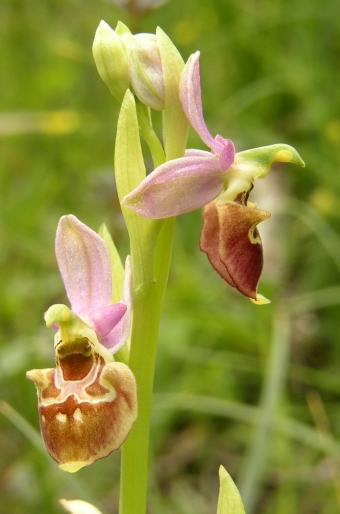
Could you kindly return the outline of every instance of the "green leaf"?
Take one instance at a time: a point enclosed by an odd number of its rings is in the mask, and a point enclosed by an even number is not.
[[[238,490],[232,479],[228,473],[222,465],[219,469],[220,487],[217,510],[217,514],[245,514],[245,512],[241,498]]]

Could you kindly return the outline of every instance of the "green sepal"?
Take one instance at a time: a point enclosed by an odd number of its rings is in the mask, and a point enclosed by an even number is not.
[[[228,473],[223,466],[220,466],[219,470],[220,488],[219,493],[217,510],[217,514],[245,514],[244,508],[239,491]]]
[[[131,31],[129,29],[123,22],[119,21],[118,22],[115,31],[118,36],[122,36],[126,34],[131,35],[132,35]]]
[[[179,87],[181,74],[184,67],[184,62],[179,52],[170,39],[161,28],[157,27],[156,33],[158,45],[161,57],[163,73],[164,89],[165,98],[164,103],[163,135],[166,160],[178,158],[183,156],[185,152],[189,128],[189,123],[183,111],[179,97]]]

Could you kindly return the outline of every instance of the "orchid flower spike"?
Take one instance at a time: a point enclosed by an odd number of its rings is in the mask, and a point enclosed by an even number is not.
[[[129,257],[126,262],[124,283],[121,302],[111,305],[112,282],[109,250],[102,238],[71,214],[60,219],[56,239],[56,254],[59,267],[71,306],[71,310],[65,305],[52,305],[45,314],[46,325],[57,330],[54,340],[56,363],[55,369],[33,370],[28,372],[26,376],[35,383],[38,391],[38,402],[41,432],[48,452],[64,471],[74,472],[119,448],[126,438],[137,416],[136,385],[133,374],[125,364],[114,361],[113,354],[121,348],[129,336],[131,317],[131,277]]]
[[[184,157],[169,161],[157,168],[141,182],[137,188],[123,198],[122,205],[129,208],[146,217],[155,219],[171,217],[204,207],[203,226],[200,243],[201,250],[205,252],[214,269],[232,286],[256,303],[269,303],[262,295],[257,294],[257,285],[262,271],[263,261],[262,243],[257,228],[258,224],[269,217],[270,213],[260,210],[247,200],[255,179],[265,177],[273,162],[292,162],[304,167],[304,162],[293,147],[281,144],[264,147],[236,153],[232,142],[219,135],[213,138],[204,122],[201,95],[199,64],[199,51],[190,56],[182,72],[179,91],[182,107],[190,124],[211,151],[187,150]]]

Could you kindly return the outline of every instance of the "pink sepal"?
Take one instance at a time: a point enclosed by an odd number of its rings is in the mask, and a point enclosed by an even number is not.
[[[205,144],[217,155],[220,155],[224,147],[224,141],[219,139],[218,137],[214,139],[210,133],[204,121],[201,94],[200,79],[199,62],[200,52],[198,51],[190,56],[182,72],[180,82],[179,93],[181,104],[189,122]]]
[[[157,219],[166,218],[183,214],[202,207],[217,197],[223,189],[223,183],[225,176],[220,167],[219,158],[209,152],[203,152],[195,151],[195,154],[170,161],[160,166],[144,179],[138,187],[124,197],[121,204],[148,218]]]
[[[87,316],[91,311],[110,304],[112,287],[110,258],[108,249],[102,238],[73,215],[66,215],[60,219],[57,231],[55,248],[58,265],[73,312],[80,316]]]

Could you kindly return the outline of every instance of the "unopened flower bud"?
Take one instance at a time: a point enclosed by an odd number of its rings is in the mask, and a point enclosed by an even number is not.
[[[122,36],[118,35],[106,22],[101,21],[96,32],[93,47],[93,55],[99,74],[110,90],[113,96],[120,102],[122,101],[126,91],[129,87],[130,83],[128,60],[128,54]]]
[[[156,110],[164,110],[164,87],[162,63],[156,36],[152,34],[138,34],[128,39],[129,69],[131,84],[136,95],[142,103]]]

